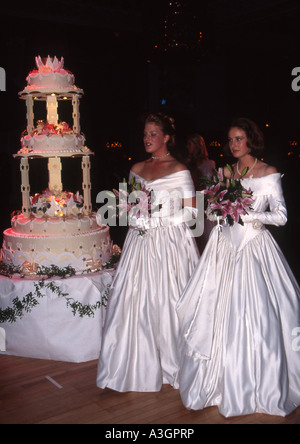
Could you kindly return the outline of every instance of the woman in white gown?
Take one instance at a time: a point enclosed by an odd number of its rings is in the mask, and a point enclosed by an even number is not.
[[[227,417],[258,413],[286,416],[300,405],[300,289],[281,250],[264,224],[283,225],[287,222],[287,213],[281,185],[281,175],[273,168],[254,157],[255,150],[263,141],[260,131],[255,124],[247,119],[239,119],[232,124],[229,133],[229,147],[237,162],[233,167],[234,177],[239,178],[245,166],[250,168],[242,180],[243,187],[252,189],[254,198],[253,209],[243,219],[245,225],[224,226],[221,232],[217,227],[213,230],[206,248],[177,307],[182,327],[182,357],[180,377],[180,391],[183,403],[188,409],[199,410],[211,406],[218,406],[220,413]],[[225,175],[229,176],[229,171],[225,169]]]
[[[121,259],[114,278],[108,304],[98,368],[97,385],[100,389],[107,387],[121,392],[132,391],[159,391],[165,382],[178,389],[179,354],[178,350],[179,322],[176,312],[176,305],[199,259],[199,253],[186,221],[191,220],[195,198],[195,192],[190,172],[170,155],[168,149],[172,147],[174,136],[174,125],[171,119],[160,114],[150,114],[146,120],[144,134],[145,151],[151,155],[150,159],[133,166],[130,177],[134,176],[136,180],[155,192],[155,204],[162,204],[161,210],[153,215],[147,228],[139,223],[139,228],[146,228],[145,233],[142,237],[136,227],[130,227],[125,241]]]

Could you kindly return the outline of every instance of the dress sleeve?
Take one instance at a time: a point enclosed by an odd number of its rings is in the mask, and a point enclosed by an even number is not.
[[[195,188],[193,180],[191,174],[189,170],[184,170],[180,181],[174,182],[174,188],[178,189],[184,199],[186,199],[191,198],[196,196]]]
[[[246,223],[250,223],[252,222],[255,226],[255,223],[269,225],[282,226],[286,224],[287,220],[287,210],[282,188],[281,181],[281,176],[278,174],[272,182],[271,186],[269,188],[268,200],[269,204],[269,211],[264,212],[250,211],[248,215],[243,216],[243,221]]]

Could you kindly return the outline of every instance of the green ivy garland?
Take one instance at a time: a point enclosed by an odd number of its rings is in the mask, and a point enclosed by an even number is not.
[[[14,298],[12,302],[12,307],[8,307],[5,309],[0,309],[0,324],[7,322],[12,323],[16,322],[18,318],[22,318],[25,313],[30,313],[39,303],[39,299],[45,297],[42,290],[48,289],[50,290],[59,297],[65,298],[67,307],[71,307],[74,317],[77,313],[82,319],[85,316],[90,317],[94,317],[96,311],[102,306],[106,307],[109,295],[110,285],[107,285],[102,295],[101,300],[92,305],[88,304],[84,304],[71,298],[68,293],[63,293],[59,285],[58,285],[53,281],[47,282],[49,279],[58,277],[64,279],[74,276],[76,274],[76,270],[70,266],[64,268],[60,268],[55,265],[51,265],[51,267],[46,267],[40,266],[37,271],[36,275],[43,278],[37,282],[33,282],[34,290],[25,295],[21,300],[19,297]],[[16,267],[11,265],[7,265],[0,261],[0,275],[11,278],[14,275],[18,275],[22,278],[25,278],[20,267]],[[118,262],[115,254],[112,259],[104,268],[110,268]]]

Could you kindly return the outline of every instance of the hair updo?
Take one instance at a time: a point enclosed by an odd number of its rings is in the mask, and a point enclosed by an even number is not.
[[[170,117],[165,114],[159,112],[157,113],[151,113],[147,115],[146,116],[144,120],[144,124],[151,123],[153,123],[160,127],[164,135],[169,135],[170,137],[169,141],[167,143],[167,147],[169,151],[170,151],[175,148],[176,144],[176,133],[175,120],[171,117]]]

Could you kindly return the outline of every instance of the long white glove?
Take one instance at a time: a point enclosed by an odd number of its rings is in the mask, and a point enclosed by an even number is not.
[[[269,211],[264,212],[250,211],[248,215],[242,216],[243,223],[253,223],[254,228],[261,228],[262,224],[269,225],[282,226],[286,224],[287,220],[287,211],[285,201],[283,194],[281,184],[281,180],[275,182],[271,192],[268,196],[269,207]]]
[[[146,230],[157,227],[162,226],[166,227],[171,226],[178,225],[183,223],[187,223],[197,217],[198,212],[197,208],[185,206],[173,215],[164,217],[161,217],[155,213],[152,218],[143,218],[145,217],[136,218],[134,217],[130,219],[130,226],[136,228],[140,230]]]

